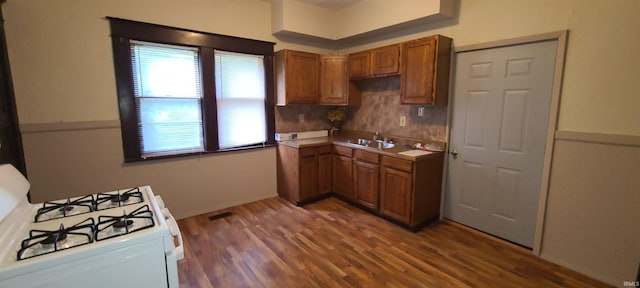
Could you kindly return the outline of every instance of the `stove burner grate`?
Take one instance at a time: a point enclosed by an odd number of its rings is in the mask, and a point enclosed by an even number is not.
[[[66,201],[62,202],[44,202],[42,207],[37,210],[35,217],[34,222],[41,222],[54,219],[66,217],[72,215],[76,215],[91,212],[95,210],[95,203],[94,199],[92,195],[88,195],[74,200],[67,199]]]
[[[112,195],[110,196],[111,202],[112,203],[125,202],[129,200],[130,196],[129,194],[124,194],[122,195]]]
[[[23,240],[20,248],[17,254],[17,260],[22,260],[63,250],[87,244],[92,243],[94,239],[95,229],[95,222],[91,217],[70,227],[65,228],[61,223],[59,229],[50,231],[44,230],[30,230],[28,238]],[[69,240],[73,237],[74,241]]]
[[[116,192],[102,193],[98,194],[95,203],[95,210],[103,210],[138,203],[144,202],[143,196],[141,191],[139,187],[135,187],[124,192],[114,191]]]
[[[153,218],[153,214],[148,205],[144,205],[128,214],[127,215],[124,211],[122,216],[99,216],[97,225],[96,226],[96,241],[100,241],[128,234],[155,226],[155,222]]]

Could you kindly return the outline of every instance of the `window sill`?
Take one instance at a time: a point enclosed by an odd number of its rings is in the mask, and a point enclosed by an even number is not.
[[[238,152],[269,148],[275,147],[278,145],[275,143],[269,143],[265,144],[262,144],[222,149],[214,151],[203,151],[191,152],[175,154],[171,154],[152,156],[147,156],[143,158],[125,159],[124,163],[139,163],[144,162],[165,159],[163,160],[178,158],[197,156],[210,155],[223,153]]]

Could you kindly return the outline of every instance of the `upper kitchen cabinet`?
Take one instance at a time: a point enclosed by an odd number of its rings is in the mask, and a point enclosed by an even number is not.
[[[349,106],[360,105],[360,91],[353,83],[349,82],[347,69],[348,57],[345,55],[321,55],[320,92],[320,99],[319,104],[323,105],[342,106]]]
[[[349,61],[349,79],[358,79],[365,78],[370,76],[370,66],[371,58],[370,51],[363,51],[357,53],[349,54],[348,63]]]
[[[451,39],[441,35],[436,35],[402,43],[401,86],[401,104],[432,105],[447,105],[448,99],[449,77],[451,53]]]
[[[320,55],[312,53],[290,50],[284,50],[276,51],[276,67],[277,95],[276,104],[280,106],[291,104],[314,104],[318,103],[320,91]]]
[[[387,46],[374,49],[371,50],[371,73],[373,77],[379,76],[394,75],[398,73],[400,68],[400,46],[401,45],[397,44]]]
[[[359,79],[395,75],[399,74],[400,64],[400,45],[397,44],[387,46],[354,53],[349,55],[349,79]]]

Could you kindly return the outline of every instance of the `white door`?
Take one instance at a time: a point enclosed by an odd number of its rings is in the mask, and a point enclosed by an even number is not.
[[[445,198],[445,217],[527,247],[533,247],[534,236],[552,90],[557,40],[457,53],[457,58],[453,99],[447,194]]]

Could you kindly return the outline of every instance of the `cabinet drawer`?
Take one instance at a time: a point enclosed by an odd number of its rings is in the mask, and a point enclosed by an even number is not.
[[[305,148],[300,148],[299,151],[299,157],[301,158],[308,157],[316,155],[318,151],[318,147],[307,147]]]
[[[332,152],[332,145],[325,145],[323,146],[319,146],[318,149],[318,154],[327,154]]]
[[[339,146],[334,146],[334,153],[339,155],[344,156],[351,158],[353,155],[353,149]]]
[[[379,158],[378,154],[360,150],[355,150],[354,153],[354,157],[360,160],[371,163],[378,164],[379,162]]]
[[[403,171],[410,172],[411,172],[413,167],[413,163],[412,161],[404,160],[386,156],[382,156],[382,165],[391,168]]]

